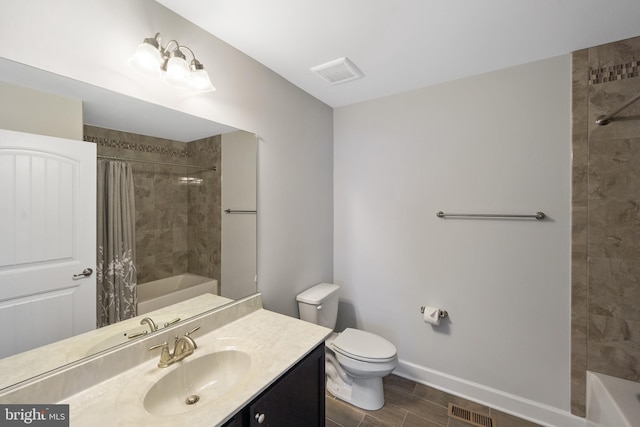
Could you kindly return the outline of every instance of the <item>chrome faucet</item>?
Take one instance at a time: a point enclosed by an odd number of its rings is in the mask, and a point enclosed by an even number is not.
[[[170,351],[169,347],[167,342],[150,347],[149,351],[159,348],[161,348],[161,352],[160,359],[157,366],[161,368],[166,368],[174,363],[178,362],[191,355],[197,347],[197,345],[191,336],[189,335],[201,328],[199,326],[184,334],[183,338],[176,335],[174,345],[174,350]]]
[[[155,322],[150,318],[149,317],[145,317],[140,321],[140,325],[142,325],[146,324],[149,326],[150,330],[150,332],[154,332],[158,330],[158,328]]]

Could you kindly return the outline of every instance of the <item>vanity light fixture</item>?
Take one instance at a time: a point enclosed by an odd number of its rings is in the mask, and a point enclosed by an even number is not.
[[[140,72],[145,75],[157,78],[161,77],[168,84],[178,88],[191,90],[197,92],[207,92],[215,90],[203,65],[196,58],[192,50],[186,46],[180,44],[175,40],[170,40],[164,48],[161,44],[161,34],[157,33],[153,38],[145,38],[129,59],[129,63]],[[187,59],[183,50],[189,51],[193,59],[187,64]]]

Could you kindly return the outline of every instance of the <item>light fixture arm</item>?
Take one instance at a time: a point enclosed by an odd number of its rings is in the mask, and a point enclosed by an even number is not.
[[[160,51],[162,52],[161,38],[161,34],[157,32],[153,38],[145,38],[143,43],[147,43],[155,47]]]
[[[199,61],[197,59],[194,52],[187,46],[180,46],[180,48],[184,48],[188,50],[191,54],[193,59],[190,63],[190,66],[192,70],[204,70],[204,65]]]
[[[182,53],[180,44],[175,40],[173,39],[168,42],[166,46],[160,46],[159,51],[163,59],[163,63],[160,68],[164,71],[168,70],[167,69],[167,64],[169,59],[173,57],[180,58],[186,61],[186,56]],[[172,42],[175,45],[171,50]]]
[[[161,47],[160,49],[163,54],[166,55],[170,54],[170,53],[180,49],[183,46],[180,46],[178,42],[176,40],[172,39],[167,43],[166,47]],[[169,49],[169,48],[173,42],[175,44],[175,48],[172,50]]]
[[[193,60],[197,60],[196,59],[194,52],[188,47],[183,45],[181,46],[179,46],[179,48],[183,48],[188,50],[191,54],[193,58]]]

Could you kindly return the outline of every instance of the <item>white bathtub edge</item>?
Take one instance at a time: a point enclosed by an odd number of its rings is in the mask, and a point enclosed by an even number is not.
[[[182,278],[188,273],[178,275],[138,285],[139,286],[149,287],[153,288],[156,282],[160,284],[157,289],[162,291],[162,293],[153,295],[148,295],[144,298],[138,298],[136,310],[137,315],[146,314],[152,311],[207,293],[219,295],[219,286],[217,280],[198,275],[189,274],[190,277],[194,277],[202,280],[196,281],[189,286],[185,287],[171,286],[172,282],[180,286]]]
[[[640,390],[640,383],[626,380],[595,372],[587,371],[587,418],[590,427],[632,427],[640,425]]]

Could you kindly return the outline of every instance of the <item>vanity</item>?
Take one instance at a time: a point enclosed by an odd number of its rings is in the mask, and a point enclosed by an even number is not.
[[[325,417],[324,398],[324,340],[331,333],[329,329],[266,310],[262,306],[261,294],[255,294],[126,344],[103,352],[1,391],[0,403],[60,403],[69,404],[71,426],[166,426],[187,425],[191,427],[238,426],[323,426]],[[180,360],[158,367],[166,342],[171,356],[176,355]],[[174,344],[176,335],[180,338],[179,345]],[[190,349],[190,339],[196,345]]]
[[[302,360],[284,374],[272,385],[225,423],[223,427],[243,427],[264,425],[269,426],[287,426],[296,427],[301,426],[312,427],[325,425],[324,342],[318,346]]]

